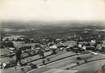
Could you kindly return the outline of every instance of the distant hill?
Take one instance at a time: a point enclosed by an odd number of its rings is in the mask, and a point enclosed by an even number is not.
[[[52,22],[24,22],[20,21],[22,22],[16,21],[10,21],[8,22],[2,22],[1,26],[0,27],[1,27],[1,31],[5,33],[12,34],[20,34],[25,35],[27,36],[36,38],[42,36],[48,36],[52,37],[50,36],[59,37],[66,35],[70,35],[75,33],[78,34],[79,32],[83,32],[85,30],[94,30],[98,29],[100,30],[105,29],[105,25],[104,27],[103,23],[99,22],[56,22],[58,23],[54,22],[50,23]]]

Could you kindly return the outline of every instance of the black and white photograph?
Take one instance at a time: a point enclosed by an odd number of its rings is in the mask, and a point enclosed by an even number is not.
[[[105,73],[105,0],[0,0],[0,73]]]

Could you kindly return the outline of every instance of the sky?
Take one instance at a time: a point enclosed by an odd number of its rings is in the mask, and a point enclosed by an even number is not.
[[[32,20],[47,21],[60,21],[65,20],[69,21],[70,20],[87,21],[87,20],[90,21],[104,21],[105,23],[105,0],[0,0],[0,21],[5,20],[15,20],[28,21]]]

